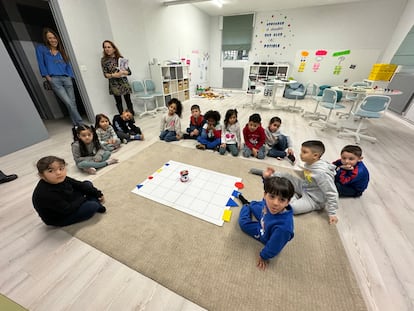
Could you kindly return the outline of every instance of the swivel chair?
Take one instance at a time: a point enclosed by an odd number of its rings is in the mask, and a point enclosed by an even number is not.
[[[335,110],[344,108],[346,107],[338,103],[337,102],[337,95],[336,91],[329,88],[325,88],[327,89],[324,89],[322,97],[320,102],[319,105],[324,108],[329,109],[329,112],[325,121],[319,120],[310,122],[309,125],[311,126],[315,124],[320,125],[322,130],[328,128],[334,128],[338,129],[336,122],[332,122],[330,119],[331,116],[334,109]]]
[[[347,129],[343,129],[343,131],[338,134],[338,137],[354,137],[356,141],[356,145],[360,143],[361,139],[365,139],[373,143],[377,141],[377,137],[366,135],[361,132],[364,131],[363,124],[366,119],[381,118],[385,113],[392,99],[388,96],[380,95],[367,95],[361,102],[353,115],[354,118],[359,119],[359,123],[356,130]]]
[[[136,80],[132,82],[132,87],[133,93],[131,97],[132,98],[134,104],[135,103],[139,106],[142,101],[142,105],[140,105],[144,108],[137,111],[136,111],[138,116],[141,117],[148,114],[149,115],[155,116],[157,107],[156,103],[154,103],[154,107],[152,109],[148,109],[148,107],[147,103],[149,102],[153,102],[154,98],[154,96],[146,93],[144,84],[141,80]]]

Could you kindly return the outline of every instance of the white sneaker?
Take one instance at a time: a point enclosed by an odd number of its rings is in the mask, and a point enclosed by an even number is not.
[[[109,159],[106,161],[108,166],[109,165],[115,164],[119,162],[119,160],[114,158],[110,158],[112,159]]]
[[[96,174],[96,169],[92,167],[88,168],[84,168],[83,171],[87,173],[92,175]]]

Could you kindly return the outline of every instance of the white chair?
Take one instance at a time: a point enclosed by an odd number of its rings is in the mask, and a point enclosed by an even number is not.
[[[131,97],[132,100],[134,104],[138,105],[142,102],[143,111],[142,109],[138,110],[135,110],[137,115],[141,117],[148,114],[149,115],[155,116],[157,108],[157,104],[154,100],[154,96],[146,93],[144,84],[141,80],[136,80],[132,82],[132,87],[133,93]],[[152,109],[148,109],[148,102],[152,102],[154,107]]]
[[[247,106],[251,106],[254,108],[256,108],[256,105],[254,101],[254,98],[256,94],[260,93],[260,90],[256,88],[256,83],[250,79],[249,78],[248,83],[247,94],[251,96],[251,101],[248,103],[243,104],[243,108]]]
[[[310,122],[309,125],[311,126],[315,124],[321,126],[321,129],[331,128],[335,128],[338,129],[337,123],[330,120],[333,110],[342,109],[346,107],[338,103],[337,102],[337,93],[336,91],[329,88],[325,88],[327,89],[324,89],[322,97],[320,102],[319,105],[324,108],[329,109],[329,112],[327,116],[326,120],[319,120]]]
[[[392,99],[388,96],[380,95],[367,95],[361,102],[353,114],[354,118],[359,119],[359,123],[356,130],[347,129],[345,128],[337,137],[354,137],[358,145],[361,139],[365,139],[373,143],[377,141],[376,137],[367,135],[362,133],[363,129],[363,124],[365,119],[381,118],[385,113]]]
[[[145,79],[144,82],[145,90],[147,95],[151,95],[155,98],[156,104],[156,110],[159,111],[163,111],[167,110],[167,106],[165,104],[163,100],[161,100],[161,104],[159,104],[159,100],[157,99],[161,98],[162,99],[164,94],[163,93],[156,90],[156,87],[154,82],[150,79]]]
[[[319,95],[320,89],[319,90],[319,85],[315,83],[309,83],[308,86],[308,90],[307,94],[309,95],[311,99],[313,99],[316,103],[315,107],[313,111],[305,111],[302,115],[302,117],[307,118],[309,118],[315,120],[326,120],[328,116],[317,111],[319,106],[319,104],[322,98],[322,95]]]

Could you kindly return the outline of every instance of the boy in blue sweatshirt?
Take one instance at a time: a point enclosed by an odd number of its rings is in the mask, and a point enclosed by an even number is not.
[[[359,146],[353,145],[346,145],[341,151],[341,158],[333,162],[336,167],[335,184],[338,191],[339,197],[358,197],[362,195],[363,191],[367,188],[369,180],[369,174],[368,170],[362,161],[362,150]]]
[[[294,186],[289,180],[283,177],[274,176],[269,178],[264,179],[264,197],[262,201],[256,201],[248,202],[240,193],[238,197],[243,204],[243,206],[240,212],[239,221],[240,228],[246,233],[264,244],[264,248],[260,251],[257,262],[257,267],[262,270],[266,268],[268,260],[278,255],[285,245],[293,238],[294,234],[293,212],[289,203],[294,194]],[[254,215],[255,220],[251,219]]]

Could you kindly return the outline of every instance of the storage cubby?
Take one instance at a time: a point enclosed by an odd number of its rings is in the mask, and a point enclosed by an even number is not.
[[[150,68],[151,78],[156,86],[156,90],[162,90],[164,97],[164,102],[167,104],[172,98],[176,98],[182,101],[189,100],[190,98],[189,85],[190,87],[189,74],[189,66],[185,65],[168,65],[150,64]]]

